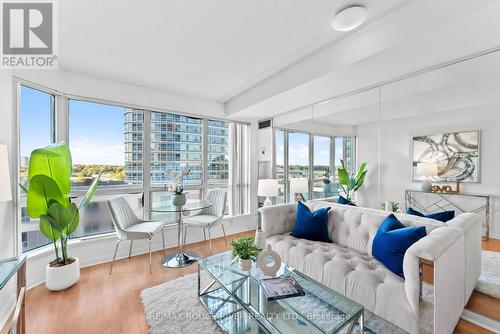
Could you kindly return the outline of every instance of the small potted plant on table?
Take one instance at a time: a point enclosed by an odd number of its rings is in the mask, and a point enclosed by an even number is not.
[[[234,257],[239,259],[239,263],[241,271],[250,271],[251,267],[252,261],[255,261],[260,250],[255,244],[253,237],[243,237],[236,240],[231,241],[231,245],[233,249],[232,253]]]

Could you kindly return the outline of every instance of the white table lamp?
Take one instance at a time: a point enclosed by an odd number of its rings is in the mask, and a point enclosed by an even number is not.
[[[309,180],[306,178],[291,178],[290,181],[290,193],[292,194],[296,194],[295,199],[296,201],[300,200],[304,201],[303,193],[308,193],[309,191]]]
[[[432,183],[430,177],[437,176],[438,174],[438,165],[435,163],[422,162],[417,164],[417,174],[425,176],[425,180],[422,182],[421,189],[422,191],[431,192],[432,190]]]
[[[9,164],[8,157],[7,146],[3,144],[0,144],[0,202],[4,202],[12,200],[11,187],[11,183],[9,169]]]
[[[266,199],[264,203],[264,207],[272,205],[272,203],[270,199],[270,197],[274,197],[278,195],[279,186],[278,181],[279,180],[271,179],[262,179],[258,181],[258,196],[262,196],[267,198]]]

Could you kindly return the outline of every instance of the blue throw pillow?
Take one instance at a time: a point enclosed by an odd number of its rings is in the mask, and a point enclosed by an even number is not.
[[[310,210],[306,205],[299,201],[297,205],[296,218],[295,225],[291,235],[297,238],[301,238],[313,241],[331,242],[328,235],[328,213],[331,207],[322,208],[312,212]]]
[[[355,206],[357,205],[351,202],[351,201],[347,199],[342,196],[339,196],[338,201],[339,204],[343,204],[348,205]]]
[[[406,227],[392,214],[391,214],[385,218],[378,230],[373,241],[372,248],[372,255],[387,267],[392,272],[399,276],[404,278],[403,269],[403,261],[406,250],[414,243],[427,235],[425,227],[421,226],[414,226]]]
[[[433,213],[425,215],[418,211],[417,211],[410,207],[407,211],[407,214],[413,215],[421,217],[424,217],[437,220],[442,222],[446,222],[454,218],[455,216],[455,211],[451,210],[452,211],[446,211]]]

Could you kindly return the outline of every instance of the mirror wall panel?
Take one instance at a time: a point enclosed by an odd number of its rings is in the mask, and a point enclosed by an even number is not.
[[[377,175],[378,155],[376,151],[363,152],[363,143],[367,141],[371,142],[374,138],[359,138],[357,131],[358,124],[367,123],[377,123],[379,116],[379,89],[375,88],[354,93],[339,97],[314,105],[313,115],[314,135],[315,139],[313,168],[314,172],[313,179],[314,191],[312,195],[316,198],[328,198],[335,201],[339,195],[348,196],[339,180],[338,169],[342,167],[342,161],[346,170],[351,174],[355,173],[360,163],[359,158],[360,154],[369,160],[370,175]],[[367,178],[364,186],[377,189],[378,184],[372,179]],[[329,142],[329,149],[322,142]],[[362,201],[362,198],[357,198],[356,201]]]
[[[454,210],[457,214],[463,211],[476,211],[483,216],[484,234],[500,234],[500,226],[494,226],[495,217],[499,217],[499,209],[495,200],[500,194],[500,152],[500,52],[494,52],[445,66],[381,86],[381,110],[378,128],[380,135],[380,191],[378,195],[378,202],[391,201],[399,203],[403,211],[408,206],[416,206],[421,211],[431,212],[447,210]],[[485,199],[481,197],[469,196],[440,196],[415,192],[415,190],[428,190],[422,182],[426,179],[430,180],[433,186],[439,190],[456,190],[458,180],[461,194],[466,195],[478,194],[491,196],[490,225],[487,229]],[[358,127],[358,136],[364,136],[377,131],[377,126],[362,126]],[[405,194],[412,196],[410,202]]]

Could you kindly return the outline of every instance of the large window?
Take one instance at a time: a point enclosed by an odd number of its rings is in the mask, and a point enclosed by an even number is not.
[[[171,194],[165,192],[164,186],[172,183],[175,176],[184,167],[190,169],[190,175],[184,178],[184,184],[189,198],[202,198],[210,188],[223,188],[229,190],[226,213],[247,214],[249,206],[249,151],[248,125],[218,120],[201,119],[172,113],[133,109],[122,106],[67,98],[21,86],[19,118],[20,170],[20,183],[27,184],[29,155],[33,149],[45,146],[57,140],[69,142],[73,160],[73,172],[71,179],[73,201],[79,202],[94,178],[100,174],[101,181],[96,194],[90,204],[80,212],[80,225],[71,238],[85,237],[115,231],[106,202],[111,197],[119,195],[125,197],[139,217],[149,218],[146,208],[159,205],[171,199]],[[48,240],[38,231],[38,221],[30,219],[26,211],[26,195],[22,194],[19,208],[22,224],[23,252],[48,244]],[[174,215],[164,215],[155,218],[174,220]],[[58,102],[63,101],[59,107],[55,106],[56,97]],[[238,171],[233,173],[234,166],[238,166]],[[233,144],[239,149],[236,153]]]
[[[306,199],[311,198],[320,198],[338,195],[338,190],[337,169],[341,164],[340,160],[343,159],[348,170],[352,172],[355,167],[355,137],[340,137],[321,135],[314,135],[307,133],[291,131],[284,129],[276,129],[274,135],[275,141],[274,146],[275,158],[274,163],[275,176],[283,186],[276,200],[277,203],[288,202],[294,199],[289,195],[289,181],[293,178],[307,178],[312,180],[312,188],[308,193],[302,194]],[[309,172],[312,165],[312,173]]]
[[[27,187],[28,179],[28,172],[29,158],[32,151],[37,148],[49,145],[55,140],[54,127],[55,99],[54,95],[24,86],[21,86],[20,90],[19,105],[19,148],[20,152],[19,167],[20,183]],[[26,208],[26,194],[21,192],[20,202],[20,206],[22,250],[27,251],[48,244],[48,240],[39,232],[38,221],[33,219],[28,216]]]
[[[73,163],[72,186],[77,187],[89,185],[94,177],[101,173],[100,187],[107,186],[142,185],[143,123],[143,112],[110,105],[76,100],[69,100],[69,141]],[[128,159],[133,156],[139,159]]]
[[[112,232],[114,229],[107,205],[106,200],[117,194],[124,194],[118,189],[138,187],[142,184],[143,176],[142,172],[143,140],[143,111],[105,104],[76,100],[69,100],[68,104],[69,116],[69,143],[73,161],[72,192],[77,196],[81,196],[97,175],[101,174],[99,190],[113,191],[111,195],[96,195],[93,200],[80,214],[80,224],[71,237],[79,237]],[[129,203],[138,211],[137,198],[129,197]],[[79,201],[82,197],[77,197],[75,201]]]
[[[207,181],[209,187],[225,188],[229,188],[230,172],[229,174],[230,148],[229,143],[230,133],[229,122],[208,120],[208,124],[207,145],[208,149],[207,156]]]
[[[155,112],[151,112],[151,140],[150,144],[151,156],[150,166],[151,170],[151,182],[153,186],[162,186],[173,181],[176,175],[183,168],[187,168],[192,172],[184,178],[185,187],[202,186],[202,158],[203,136],[203,122],[201,119],[188,117],[169,113]]]

